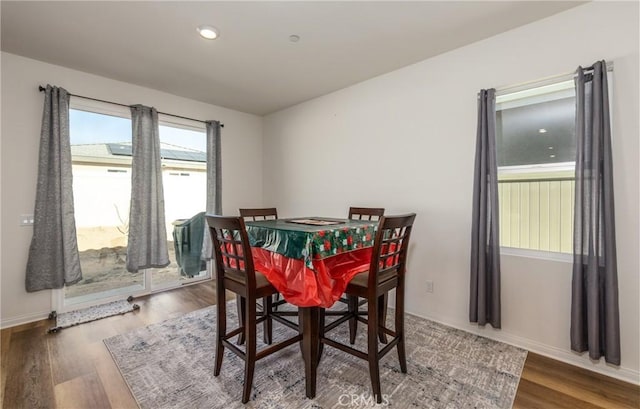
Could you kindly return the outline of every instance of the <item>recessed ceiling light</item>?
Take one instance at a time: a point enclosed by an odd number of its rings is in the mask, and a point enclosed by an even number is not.
[[[551,158],[555,158],[557,156],[553,154],[552,154],[548,156]]]
[[[549,150],[553,150],[555,148],[553,146],[549,146],[548,148]]]
[[[537,131],[540,133],[546,133],[547,131],[546,129],[542,128],[541,128]]]
[[[217,38],[219,34],[217,29],[211,26],[207,25],[202,25],[197,28],[198,33],[204,38],[207,39],[212,40]]]
[[[289,36],[289,41],[295,43],[299,41],[300,40],[300,36],[294,34]]]

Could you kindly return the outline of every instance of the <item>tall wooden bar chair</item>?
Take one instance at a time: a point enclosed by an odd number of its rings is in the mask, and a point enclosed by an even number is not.
[[[243,403],[249,402],[256,360],[257,361],[286,347],[302,340],[302,335],[299,331],[296,335],[257,351],[257,323],[264,321],[268,322],[270,331],[272,319],[280,320],[271,316],[271,296],[278,292],[262,273],[255,271],[252,255],[243,218],[207,215],[206,219],[215,253],[217,304],[217,318],[216,351],[214,377],[220,374],[225,347],[243,359],[245,363],[244,385],[242,399]],[[244,311],[244,320],[239,319],[240,327],[227,332],[227,324],[225,294],[226,290],[232,291],[246,300],[246,307]],[[228,340],[241,333],[245,334],[246,346],[244,352]],[[256,301],[259,297],[265,299],[267,304],[264,309],[263,313],[259,318],[256,308]]]
[[[366,304],[366,300],[359,300],[357,296],[351,296],[345,295],[338,300],[348,305],[347,306],[348,315],[352,318],[349,319],[349,325],[350,343],[354,345],[357,332],[357,321],[355,318],[355,312],[358,311],[359,307]],[[383,208],[361,207],[350,207],[348,213],[348,218],[352,220],[378,220],[384,215],[385,209]],[[379,304],[380,312],[379,316],[383,324],[386,320],[387,297],[385,293],[382,297]],[[386,336],[384,333],[380,333],[380,341],[386,343]]]
[[[278,219],[277,208],[240,208],[239,210],[240,216],[244,218],[245,221],[250,220],[254,221],[263,220]]]
[[[357,274],[348,285],[345,292],[349,296],[357,296],[367,300],[367,318],[360,317],[357,312],[352,312],[353,318],[367,324],[367,351],[363,352],[328,338],[326,334],[328,330],[328,325],[321,335],[321,343],[338,349],[350,354],[368,361],[372,387],[377,403],[382,403],[382,396],[379,369],[379,362],[392,348],[397,347],[401,373],[407,373],[405,349],[404,328],[404,307],[406,263],[411,231],[416,215],[412,213],[406,215],[386,217],[382,215],[375,238],[370,266],[368,271]],[[379,304],[381,296],[396,288],[395,311],[395,326],[394,330],[387,328],[385,323],[380,322],[380,313]],[[382,349],[378,349],[379,334],[382,332],[393,337]]]
[[[383,208],[377,208],[355,207],[349,207],[348,218],[354,220],[378,220],[384,215],[385,209]]]
[[[273,220],[278,219],[277,208],[273,207],[274,208],[240,208],[239,211],[241,217],[246,221]],[[277,311],[278,307],[286,302],[284,299],[280,299],[280,294],[276,293],[271,304],[273,311]],[[239,316],[244,316],[243,312],[246,304],[244,299],[237,295],[237,304]],[[270,336],[270,332],[264,331],[264,341],[268,343],[270,339],[266,337]],[[244,341],[244,335],[240,334],[238,338],[238,344],[242,344]],[[258,307],[264,309],[268,300],[264,299],[263,302],[262,307]]]

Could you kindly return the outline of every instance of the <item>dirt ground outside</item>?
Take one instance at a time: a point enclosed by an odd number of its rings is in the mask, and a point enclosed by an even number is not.
[[[85,250],[80,252],[80,260],[83,278],[80,282],[65,288],[65,299],[136,285],[143,286],[144,276],[142,272],[134,273],[128,272],[126,268],[126,246],[116,246]],[[173,241],[168,243],[169,257],[171,261],[170,265],[164,268],[151,270],[153,285],[183,280],[188,278],[180,275],[176,261]]]

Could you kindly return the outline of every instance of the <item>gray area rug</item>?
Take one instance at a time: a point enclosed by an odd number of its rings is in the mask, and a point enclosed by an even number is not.
[[[61,329],[88,322],[112,316],[126,313],[140,308],[137,304],[132,304],[124,299],[116,301],[91,307],[59,314],[56,317],[56,326],[50,329],[49,332],[56,332]]]
[[[521,349],[409,315],[405,319],[408,374],[401,374],[396,351],[391,351],[381,362],[383,405],[373,404],[367,362],[326,346],[318,369],[316,397],[312,400],[305,398],[304,368],[299,345],[294,345],[257,362],[251,399],[247,405],[240,404],[245,362],[226,350],[220,376],[213,377],[215,349],[214,342],[216,306],[192,312],[183,316],[110,338],[104,341],[141,408],[287,408],[329,408],[389,406],[399,408],[508,408],[512,406],[527,352]],[[346,324],[330,332],[333,339],[348,343],[348,329]],[[293,334],[292,330],[274,321],[274,340]],[[366,346],[366,329],[360,324],[356,346],[363,351]],[[232,325],[237,322],[233,301],[226,307]],[[259,333],[258,348],[262,345]]]

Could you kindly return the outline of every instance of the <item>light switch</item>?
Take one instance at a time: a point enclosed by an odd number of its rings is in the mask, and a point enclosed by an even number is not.
[[[32,214],[23,214],[21,215],[20,216],[20,226],[33,226],[34,222],[34,215]]]

